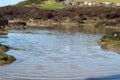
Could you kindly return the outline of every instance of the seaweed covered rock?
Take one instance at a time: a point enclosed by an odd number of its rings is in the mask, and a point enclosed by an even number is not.
[[[9,50],[9,47],[7,46],[3,46],[5,45],[0,44],[0,53],[5,52]]]
[[[115,33],[111,33],[104,36],[102,38],[99,42],[99,43],[103,49],[109,49],[117,52],[120,53],[120,32],[113,32]]]
[[[0,53],[0,65],[10,64],[11,63],[15,61],[16,59],[12,56],[5,53]]]
[[[0,44],[0,65],[9,64],[15,61],[16,60],[15,57],[12,56],[5,53],[5,52],[9,50],[9,47],[7,46],[3,46],[5,45]]]

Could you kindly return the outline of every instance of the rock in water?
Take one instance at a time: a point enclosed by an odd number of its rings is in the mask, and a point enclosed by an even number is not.
[[[0,53],[5,52],[9,50],[9,47],[7,46],[3,46],[5,45],[0,44]]]
[[[15,57],[12,56],[5,53],[5,52],[9,50],[9,47],[7,46],[3,46],[5,45],[0,44],[0,65],[10,64],[11,63],[15,61],[16,60]]]
[[[0,53],[0,65],[2,65],[9,64],[15,61],[16,60],[15,57],[12,56],[5,53]]]
[[[115,33],[111,33],[104,36],[102,38],[99,42],[99,43],[103,49],[109,49],[117,52],[120,53],[120,32],[113,32]]]

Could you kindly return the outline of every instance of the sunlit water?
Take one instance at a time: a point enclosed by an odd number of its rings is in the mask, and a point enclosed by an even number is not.
[[[114,52],[101,49],[97,42],[102,36],[103,35],[97,35],[80,33],[76,32],[77,33],[63,32],[54,31],[46,30],[23,30],[25,31],[19,30],[10,31],[8,35],[8,38],[2,38],[0,39],[0,43],[10,46],[12,49],[7,52],[7,53],[12,55],[15,56],[17,60],[13,63],[9,65],[1,66],[0,67],[0,80],[82,80],[90,77],[103,76],[111,75],[120,74],[120,55]]]

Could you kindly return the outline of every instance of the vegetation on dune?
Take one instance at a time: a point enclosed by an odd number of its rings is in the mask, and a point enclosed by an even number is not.
[[[51,10],[59,9],[63,9],[65,6],[61,4],[57,3],[54,1],[50,1],[50,2],[43,4],[40,5],[41,10],[42,9]]]
[[[25,0],[27,1],[23,1],[17,4],[17,6],[27,6],[27,5],[31,6],[35,4],[36,7],[36,5],[40,7],[38,8],[49,10],[60,9],[64,8],[64,5],[62,5],[58,3],[54,0],[49,0],[51,1],[45,0]]]
[[[90,1],[103,2],[109,2],[120,3],[120,0],[87,0],[86,1]],[[85,1],[85,0],[76,0],[79,1]]]
[[[34,3],[37,4],[41,4],[42,1],[47,1],[45,0],[26,0],[24,1],[23,1],[17,4],[18,6],[31,5]]]
[[[27,0],[23,1],[17,4],[20,5],[31,5],[33,3],[37,4],[41,4],[41,2],[46,1],[55,2],[60,0]],[[87,0],[86,1],[90,1],[103,2],[109,2],[120,3],[120,0],[99,0],[101,1],[95,0]],[[85,1],[85,0],[70,0],[73,1]]]
[[[40,9],[52,10],[57,9],[61,9],[65,8],[65,5],[63,5],[56,2],[60,0],[26,0],[24,1],[23,1],[17,4],[17,6],[34,6],[32,5],[42,8]],[[120,0],[99,0],[101,1],[93,0],[87,0],[85,1],[89,1],[102,2],[109,2],[120,3]],[[83,2],[86,0],[70,0],[73,1],[83,1]]]

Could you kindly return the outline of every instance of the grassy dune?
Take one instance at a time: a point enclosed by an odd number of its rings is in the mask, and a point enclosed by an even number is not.
[[[109,2],[120,3],[120,0],[87,0],[86,1],[90,1],[103,2]],[[85,1],[85,0],[75,0],[78,1]]]
[[[65,7],[64,5],[60,4],[55,2],[55,0],[52,0],[45,3],[46,4],[41,4],[40,7],[42,9],[52,10],[57,9],[61,9]]]
[[[34,3],[39,4],[43,1],[46,1],[44,0],[24,0],[26,1],[22,1],[17,4],[17,6],[21,6],[28,5],[32,5]]]
[[[50,3],[55,3],[56,0],[25,0],[27,1],[23,1],[17,4],[18,5],[31,5],[32,3],[41,4],[41,2],[46,1],[50,1]],[[86,1],[90,1],[103,2],[109,2],[120,3],[120,0],[87,0]],[[71,0],[74,1],[85,1],[85,0]],[[48,3],[48,5],[49,5],[49,4]],[[59,5],[58,4],[58,6],[59,6]]]
[[[49,10],[62,9],[66,6],[61,4],[60,4],[55,1],[57,0],[25,0],[27,1],[23,1],[17,4],[17,6],[26,6],[27,5],[32,6],[33,3],[35,3],[35,5],[38,4],[36,5],[42,9]],[[120,3],[120,0],[98,0],[100,1],[96,0],[87,0],[86,1],[90,1],[103,2],[109,2]],[[70,0],[73,1],[85,1],[85,0]],[[43,3],[43,1],[44,1],[44,2]]]

